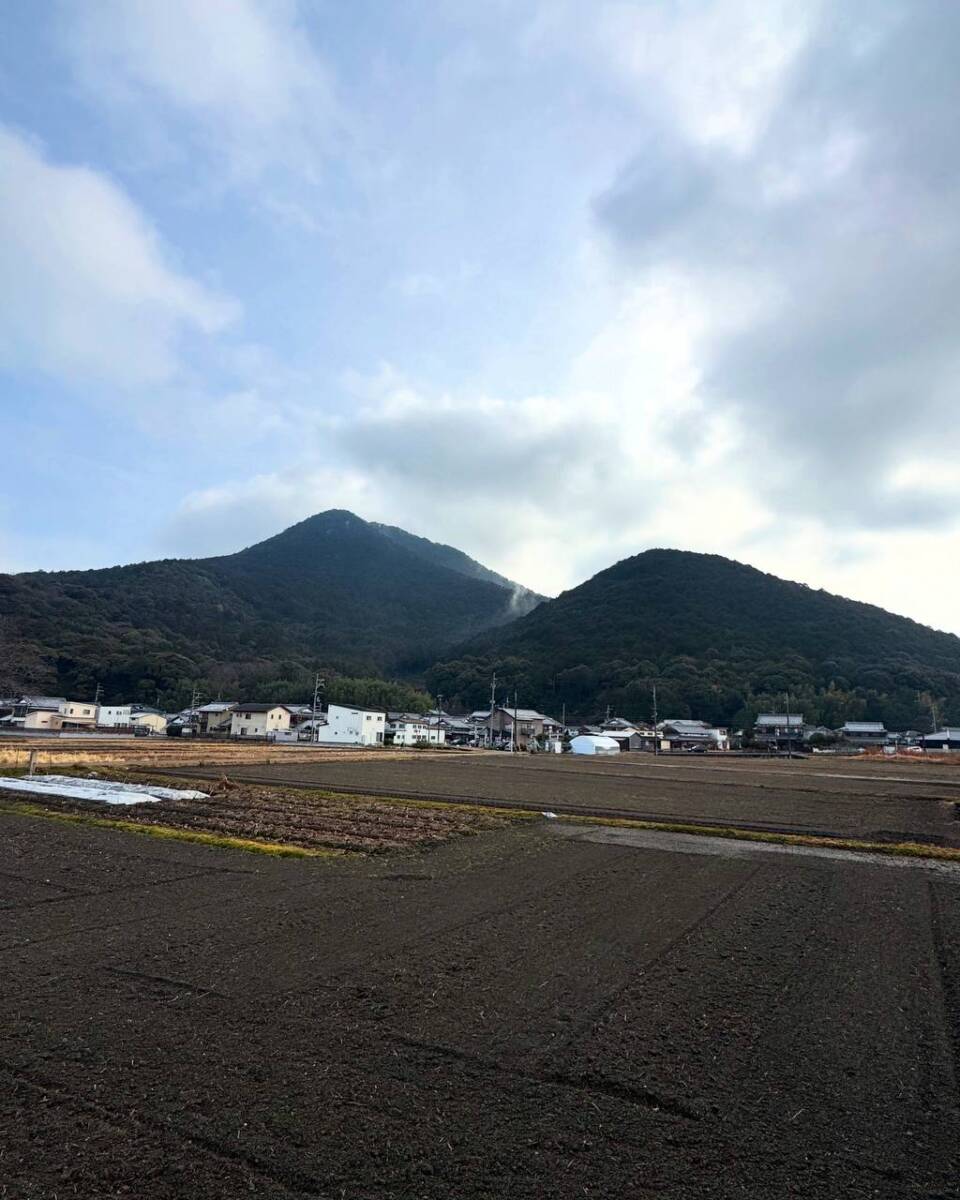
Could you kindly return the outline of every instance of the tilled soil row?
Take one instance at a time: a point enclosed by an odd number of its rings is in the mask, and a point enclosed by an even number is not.
[[[500,826],[504,820],[482,814],[383,804],[371,799],[346,799],[245,787],[216,783],[208,800],[165,800],[111,810],[96,802],[54,796],[30,797],[30,802],[53,811],[131,824],[166,827],[300,847],[373,853],[430,844]]]

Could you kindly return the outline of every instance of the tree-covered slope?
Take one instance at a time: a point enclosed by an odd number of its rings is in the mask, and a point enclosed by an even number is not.
[[[373,527],[399,544],[429,561],[445,566],[470,578],[486,580],[509,590],[513,594],[512,609],[513,618],[523,616],[543,600],[543,596],[514,582],[484,566],[461,551],[448,545],[436,543],[392,526],[378,524]]]
[[[315,669],[334,669],[357,675],[376,675],[433,660],[444,646],[515,616],[515,585],[486,578],[479,563],[473,573],[459,561],[456,569],[437,556],[347,512],[332,509],[234,555],[196,560],[166,560],[92,571],[40,572],[0,576],[0,692],[25,688],[88,696],[98,681],[106,698],[178,700],[195,682],[208,694],[231,694],[280,682],[302,682]]]
[[[620,562],[505,628],[480,635],[432,669],[427,680],[433,688],[473,706],[487,701],[493,669],[511,693],[516,684],[523,702],[588,717],[602,715],[608,703],[617,714],[636,719],[650,716],[652,687],[657,684],[660,715],[694,717],[740,725],[761,709],[782,709],[786,698],[812,722],[834,725],[856,718],[885,720],[891,728],[929,728],[931,699],[939,702],[941,712],[960,719],[960,639],[873,607],[785,581],[722,557],[669,550],[652,550]]]

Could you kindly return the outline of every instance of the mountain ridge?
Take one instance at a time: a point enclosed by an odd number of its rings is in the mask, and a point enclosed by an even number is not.
[[[371,676],[408,671],[413,663],[430,663],[446,645],[515,616],[518,584],[504,585],[484,576],[487,569],[449,548],[412,545],[345,510],[327,510],[233,554],[196,559],[165,559],[85,571],[33,572],[0,576],[0,691],[25,687],[91,695],[99,683],[105,699],[170,696],[172,704],[198,679],[214,690],[241,690],[281,683],[299,686],[316,669]]]
[[[833,725],[852,718],[884,719],[897,726],[919,722],[933,699],[960,707],[960,638],[876,607],[787,580],[720,556],[656,547],[622,560],[501,629],[481,634],[458,647],[457,656],[439,661],[428,674],[429,685],[468,704],[481,703],[489,696],[490,677],[495,670],[539,706],[567,705],[573,712],[595,718],[610,707],[633,720],[649,717],[655,684],[661,693],[659,711],[729,723],[745,722],[761,708],[782,708],[787,691],[807,707],[811,720]]]

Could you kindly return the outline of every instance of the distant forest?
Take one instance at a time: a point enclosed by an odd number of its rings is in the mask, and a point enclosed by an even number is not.
[[[655,685],[660,717],[693,717],[736,728],[748,726],[760,711],[792,709],[811,723],[833,728],[848,720],[879,720],[892,729],[930,730],[935,722],[960,721],[960,639],[882,610],[777,578],[718,556],[657,549],[629,558],[515,620],[515,591],[457,551],[335,511],[319,515],[235,556],[193,561],[170,560],[101,570],[0,576],[0,694],[31,690],[90,700],[99,686],[103,702],[132,701],[173,711],[186,706],[196,688],[203,698],[309,701],[317,671],[327,680],[326,698],[408,709],[428,708],[439,692],[446,707],[469,710],[489,703],[492,674],[498,676],[497,698],[581,720],[597,720],[607,711],[634,720],[650,719]],[[525,607],[541,599],[525,592]]]
[[[930,731],[935,721],[960,720],[960,640],[876,608],[784,581],[720,557],[672,551],[650,551],[620,563],[514,623],[482,635],[426,672],[427,688],[471,707],[488,703],[493,672],[500,682],[498,699],[517,694],[521,704],[594,721],[609,711],[634,721],[651,718],[655,686],[660,717],[695,718],[737,728],[750,725],[759,712],[791,709],[811,724],[834,728],[848,720],[882,720],[888,728]]]

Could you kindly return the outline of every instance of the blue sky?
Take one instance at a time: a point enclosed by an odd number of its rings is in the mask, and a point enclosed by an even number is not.
[[[960,631],[960,485],[955,330],[960,298],[956,45],[960,16],[935,0],[827,5],[732,0],[359,4],[258,0],[96,0],[80,5],[9,0],[0,71],[0,405],[7,466],[0,479],[0,570],[45,569],[233,551],[325,507],[344,507],[456,545],[525,584],[553,593],[651,544],[712,551]]]

